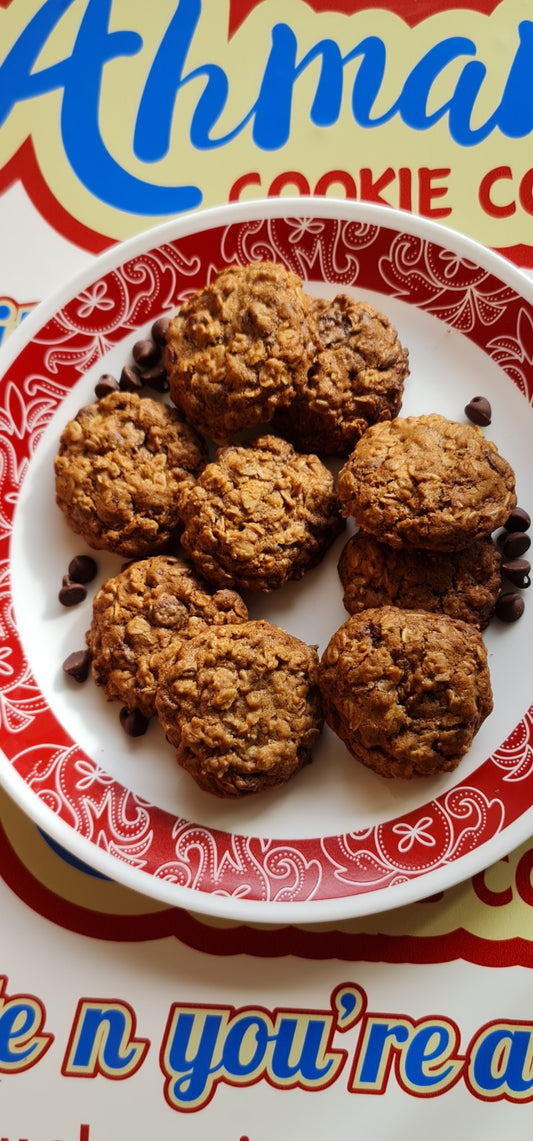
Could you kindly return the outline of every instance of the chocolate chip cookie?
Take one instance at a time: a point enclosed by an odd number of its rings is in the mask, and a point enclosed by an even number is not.
[[[462,548],[503,524],[516,503],[514,472],[510,465],[499,453],[495,444],[486,438],[479,427],[453,422],[436,413],[424,416],[401,418],[371,426],[358,443],[339,474],[338,490],[341,509],[366,531],[393,546],[448,551]]]
[[[404,382],[409,373],[408,352],[400,343],[395,329],[387,318],[368,303],[340,294],[331,301],[315,298],[309,299],[309,322],[314,351],[305,386],[300,388],[291,403],[277,413],[274,422],[277,429],[301,451],[309,451],[324,455],[347,456],[370,424],[394,418],[401,408]]]
[[[115,392],[82,408],[63,430],[55,463],[56,500],[72,530],[83,537],[91,547],[115,552],[127,558],[138,558],[168,550],[177,542],[182,529],[177,496],[181,485],[192,482],[205,463],[206,454],[203,442],[178,410],[150,398],[141,398],[135,393]]]
[[[471,623],[483,630],[492,617],[501,588],[501,555],[490,537],[483,537],[457,552],[430,552],[406,548],[394,548],[379,541],[362,530],[348,540],[339,558],[338,571],[344,591],[343,602],[350,615],[369,608],[386,605],[445,614]]]
[[[229,446],[218,451],[215,460],[207,465],[194,484],[183,494],[181,508],[185,525],[181,543],[193,561],[197,572],[213,585],[265,592],[273,591],[289,580],[301,578],[306,571],[318,563],[333,540],[342,530],[344,522],[339,512],[333,477],[316,455],[299,455],[288,442],[267,434],[248,446]]]
[[[347,746],[355,758],[382,776],[408,778],[453,771],[469,748],[476,733],[492,709],[492,694],[486,651],[481,634],[472,625],[447,616],[384,606],[352,615],[331,638],[320,663],[319,676],[325,720]]]
[[[309,337],[307,321],[307,304],[300,278],[280,264],[259,262],[244,266],[231,266],[221,271],[212,283],[186,300],[168,327],[165,362],[169,378],[171,398],[200,430],[218,444],[226,443],[239,430],[270,421],[277,407],[284,405],[292,398],[298,385],[304,383],[308,365]]]
[[[119,700],[130,710],[138,710],[148,719],[155,713],[155,699],[161,653],[207,625],[217,626],[226,623],[242,623],[248,616],[246,605],[236,592],[225,590],[212,593],[198,579],[185,561],[176,557],[161,555],[131,563],[106,581],[96,594],[93,603],[92,623],[86,638],[92,661],[92,672],[96,684],[102,687],[108,700]]]
[[[266,621],[250,621],[239,625],[210,627],[184,642],[175,654],[167,652],[161,665],[156,707],[164,731],[177,752],[177,761],[194,779],[201,788],[220,797],[238,797],[276,787],[284,783],[311,759],[312,748],[323,726],[318,681],[318,658],[316,650]]]

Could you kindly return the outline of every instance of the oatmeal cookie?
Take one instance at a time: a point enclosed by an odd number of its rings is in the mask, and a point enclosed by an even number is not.
[[[229,446],[218,451],[215,460],[207,465],[195,483],[183,496],[181,508],[185,524],[181,543],[192,559],[198,573],[215,585],[268,593],[291,579],[299,579],[309,569],[318,563],[333,540],[342,530],[344,522],[340,514],[332,475],[316,456],[297,454],[290,443],[267,434],[248,446]]]
[[[138,558],[167,550],[178,540],[182,527],[178,506],[178,490],[183,483],[192,483],[207,459],[203,442],[178,410],[150,398],[140,398],[136,393],[114,392],[98,401],[82,408],[63,430],[55,463],[56,500],[72,530],[83,537],[91,547],[115,552],[127,558]]]
[[[242,624],[207,628],[182,644],[177,653],[167,653],[162,661],[156,707],[165,734],[177,751],[177,761],[194,779],[201,788],[220,797],[238,797],[276,787],[285,782],[311,759],[312,748],[322,729],[322,716],[317,676],[318,658],[316,650],[276,626],[264,621],[250,621]]]
[[[514,473],[509,463],[499,454],[495,444],[486,438],[480,428],[451,421],[437,414],[400,418],[371,426],[360,440],[339,474],[338,493],[343,513],[354,517],[357,524],[377,538],[395,547],[408,546],[429,550],[452,550],[467,546],[476,538],[489,533],[505,522],[516,501]]]
[[[485,646],[480,632],[469,624],[446,616],[385,606],[366,610],[350,617],[331,638],[320,663],[319,676],[325,719],[356,758],[382,776],[408,778],[453,771],[469,748],[476,733],[492,709],[492,693]]]
[[[406,548],[399,549],[380,542],[369,534],[360,531],[349,539],[341,553],[337,569],[344,591],[343,602],[350,615],[369,608],[392,604],[401,608],[444,613],[484,629],[492,617],[501,587],[501,556],[490,537],[483,537],[457,552],[430,552]]]
[[[159,555],[129,564],[116,575],[109,578],[94,596],[91,626],[85,638],[91,655],[93,676],[97,685],[103,688],[108,700],[119,700],[130,710],[137,709],[147,718],[154,716],[160,654],[207,625],[217,626],[224,623],[242,623],[248,616],[246,605],[236,592],[225,590],[212,593],[197,578],[184,560],[167,555]]]
[[[294,394],[296,386],[304,382],[308,366],[309,338],[307,322],[307,304],[300,278],[279,264],[266,262],[226,268],[219,273],[213,282],[187,300],[169,324],[165,362],[169,377],[171,398],[201,431],[218,444],[225,444],[239,430],[270,421],[276,408],[287,403]]]
[[[275,427],[301,451],[310,451],[325,455],[347,456],[369,425],[396,417],[401,407],[404,382],[409,373],[408,352],[400,343],[395,329],[387,318],[368,303],[340,294],[331,301],[315,298],[309,300],[309,324],[315,350],[305,385],[287,407],[280,410],[274,420]]]

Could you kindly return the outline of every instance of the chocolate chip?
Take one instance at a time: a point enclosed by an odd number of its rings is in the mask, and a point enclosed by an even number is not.
[[[95,561],[91,556],[83,555],[76,555],[70,562],[68,568],[68,575],[73,582],[78,583],[87,583],[92,581],[95,577],[97,573],[97,565]]]
[[[153,325],[151,329],[151,335],[156,344],[160,348],[164,348],[166,344],[166,336],[170,321],[169,318],[161,317]]]
[[[58,594],[59,602],[66,607],[71,607],[85,600],[87,596],[87,592],[86,588],[83,584],[72,581],[69,575],[64,575],[62,581],[62,586]]]
[[[141,371],[152,367],[159,361],[160,355],[160,349],[153,340],[144,339],[135,343],[132,350],[133,359],[139,367]]]
[[[161,362],[150,369],[143,370],[140,375],[144,384],[159,392],[167,392],[169,388],[168,373]]]
[[[523,589],[529,587],[531,582],[530,578],[531,566],[530,562],[524,559],[517,558],[510,561],[503,562],[501,570],[512,584]]]
[[[95,395],[99,399],[111,393],[119,390],[119,383],[111,374],[103,374],[99,379],[95,387]]]
[[[523,532],[517,531],[508,533],[503,542],[502,549],[504,557],[506,561],[521,557],[529,548],[531,544],[531,540],[530,536]]]
[[[470,421],[479,426],[485,427],[491,423],[492,410],[489,402],[484,396],[476,396],[467,404],[464,410],[466,415]]]
[[[88,650],[73,651],[63,662],[63,671],[74,680],[79,683],[84,682],[88,677],[90,666],[91,656]]]
[[[495,612],[496,616],[501,620],[507,623],[513,622],[519,619],[523,614],[525,607],[523,598],[519,593],[513,592],[501,594],[496,603]]]
[[[120,711],[119,717],[121,725],[129,737],[137,737],[142,735],[146,732],[148,725],[148,719],[137,709],[130,710],[125,705]]]
[[[531,519],[529,514],[523,509],[517,506],[510,514],[508,519],[505,524],[505,529],[509,532],[524,532],[528,530],[531,525]]]
[[[122,370],[119,385],[121,391],[130,392],[137,392],[143,385],[138,370],[129,365],[125,365]]]

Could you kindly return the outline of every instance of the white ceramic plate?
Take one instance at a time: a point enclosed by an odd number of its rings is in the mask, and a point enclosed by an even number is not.
[[[533,606],[514,625],[493,621],[485,634],[496,706],[457,771],[439,778],[401,783],[385,781],[355,762],[327,728],[311,763],[283,788],[228,804],[202,792],[175,763],[173,753],[155,722],[144,737],[129,740],[118,723],[118,706],[107,703],[91,681],[79,686],[63,676],[62,663],[70,651],[83,647],[93,592],[123,560],[96,552],[99,570],[85,603],[67,611],[56,597],[71,556],[89,551],[69,530],[54,501],[53,459],[63,424],[94,396],[94,385],[103,371],[118,375],[135,341],[226,264],[268,259],[282,262],[302,275],[307,292],[327,297],[343,291],[369,300],[389,316],[410,353],[411,375],[406,384],[402,415],[436,412],[463,421],[465,404],[475,395],[487,395],[493,409],[493,424],[485,430],[516,470],[519,501],[526,509],[533,481],[533,284],[508,262],[466,238],[412,215],[370,205],[304,198],[235,204],[185,217],[114,247],[27,318],[0,355],[1,590],[0,595],[0,781],[27,814],[70,853],[106,875],[152,897],[202,913],[249,921],[313,923],[396,907],[446,888],[497,860],[533,832],[532,682],[529,668]],[[346,616],[336,567],[346,532],[314,572],[269,596],[248,597],[251,617],[266,617],[322,649]]]

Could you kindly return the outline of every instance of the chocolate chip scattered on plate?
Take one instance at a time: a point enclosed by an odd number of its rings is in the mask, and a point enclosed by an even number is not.
[[[525,532],[531,527],[531,517],[525,509],[517,506],[510,514],[504,526],[506,531],[511,532]]]
[[[102,374],[95,386],[95,395],[99,399],[115,391],[119,390],[119,384],[115,377],[110,374]]]
[[[80,684],[87,679],[90,667],[91,656],[88,650],[73,651],[63,662],[63,672]]]
[[[495,611],[496,616],[502,621],[508,623],[517,621],[523,614],[525,607],[524,601],[521,595],[517,592],[511,592],[507,593],[503,593],[499,598],[496,604]]]
[[[73,581],[69,575],[63,575],[62,586],[58,594],[59,603],[66,607],[72,607],[84,601],[87,596],[87,589],[82,583]]]
[[[514,585],[522,589],[529,587],[531,582],[530,576],[531,566],[530,561],[519,558],[502,563],[501,569],[506,578]]]
[[[476,396],[467,404],[464,410],[467,417],[470,421],[478,426],[485,427],[491,423],[492,411],[489,401],[484,396]]]
[[[84,584],[91,582],[95,577],[97,573],[97,563],[91,556],[85,555],[76,555],[70,562],[68,568],[68,576],[73,582]]]
[[[122,727],[128,736],[133,737],[137,737],[143,735],[146,731],[148,727],[148,720],[139,710],[135,709],[131,710],[125,706],[120,709],[119,718]]]

